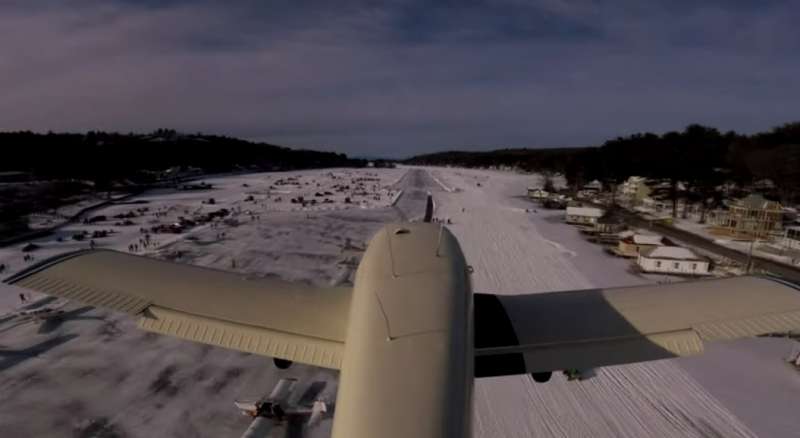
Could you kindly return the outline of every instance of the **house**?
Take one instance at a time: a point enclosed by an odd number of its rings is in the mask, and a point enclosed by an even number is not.
[[[656,246],[642,249],[637,259],[637,264],[643,271],[651,273],[679,274],[684,275],[708,275],[710,270],[710,260],[705,257],[699,256],[689,249],[676,246]]]
[[[669,242],[661,236],[655,235],[633,234],[620,239],[615,252],[618,255],[625,257],[638,257],[643,250],[650,249],[665,245]]]
[[[603,216],[605,212],[602,209],[593,207],[566,207],[566,215],[565,219],[567,223],[573,224],[590,225],[594,225],[599,218]]]
[[[770,201],[757,194],[752,194],[728,204],[728,213],[715,216],[716,226],[732,236],[739,237],[762,238],[766,237],[773,232],[781,229],[783,211],[782,207],[778,202]]]
[[[597,220],[595,224],[594,231],[601,234],[607,234],[618,233],[626,229],[626,225],[620,216],[612,211],[609,211]]]
[[[783,248],[789,250],[796,250],[800,251],[800,226],[790,226],[785,228],[782,243]]]
[[[537,200],[543,200],[549,198],[549,192],[541,188],[537,188],[529,187],[527,190],[527,195],[530,199]]]
[[[624,182],[618,186],[617,192],[617,197],[620,202],[626,203],[632,205],[640,205],[644,199],[650,195],[651,190],[646,183],[646,179],[644,177],[636,176],[631,176]]]
[[[663,200],[656,199],[649,196],[642,199],[642,206],[649,210],[660,211],[665,210],[671,208],[671,202]]]
[[[555,197],[552,196],[543,200],[542,202],[542,206],[547,209],[566,209],[571,198],[564,197],[563,195],[559,195]]]

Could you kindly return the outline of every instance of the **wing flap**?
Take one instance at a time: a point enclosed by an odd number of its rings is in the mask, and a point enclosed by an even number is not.
[[[152,305],[139,320],[139,327],[145,330],[206,344],[256,354],[273,357],[326,368],[340,369],[344,344],[322,339],[318,339],[272,330],[178,312]]]
[[[800,311],[795,311],[761,316],[753,318],[749,318],[733,321],[721,321],[698,324],[694,328],[703,339],[708,341],[721,340],[728,340],[768,333],[792,331],[800,329]]]
[[[150,300],[108,289],[99,289],[80,284],[70,279],[61,278],[57,276],[39,275],[33,275],[12,283],[20,287],[81,302],[90,305],[109,309],[133,315],[139,314],[152,303]]]

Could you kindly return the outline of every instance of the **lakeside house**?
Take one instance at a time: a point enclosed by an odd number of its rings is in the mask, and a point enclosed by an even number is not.
[[[594,226],[597,222],[605,213],[602,209],[594,207],[567,207],[566,212],[565,221],[570,224],[587,225]]]
[[[710,261],[707,257],[699,256],[690,249],[676,246],[655,246],[655,247],[642,248],[637,259],[637,264],[644,272],[686,275],[708,275],[710,270]]]
[[[615,254],[625,257],[637,258],[643,250],[651,249],[671,243],[659,235],[633,234],[620,239],[617,247],[615,251]]]
[[[783,218],[783,209],[780,203],[768,200],[757,194],[751,194],[743,198],[729,203],[727,212],[717,214],[714,218],[716,227],[720,230],[733,237],[748,238],[764,238],[781,229]]]
[[[528,187],[527,194],[528,198],[535,200],[543,200],[548,198],[550,194],[549,192],[541,188]]]
[[[784,235],[781,243],[784,249],[791,250],[795,250],[800,251],[800,226],[789,226],[784,229]]]

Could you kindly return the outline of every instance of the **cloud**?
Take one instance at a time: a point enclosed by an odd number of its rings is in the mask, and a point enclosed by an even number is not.
[[[800,33],[794,26],[800,16],[790,2],[720,2],[716,3],[620,1],[609,5],[591,1],[543,0],[538,1],[452,2],[393,1],[380,4],[356,1],[330,2],[159,2],[80,0],[73,2],[21,3],[0,5],[0,115],[0,129],[148,131],[160,127],[225,134],[303,147],[319,147],[353,154],[399,156],[444,148],[592,145],[614,136],[645,130],[666,131],[697,122],[748,132],[763,129],[795,118],[800,89],[798,85]]]

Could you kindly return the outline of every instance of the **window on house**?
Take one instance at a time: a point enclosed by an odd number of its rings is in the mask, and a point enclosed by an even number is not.
[[[679,268],[679,264],[678,262],[674,262],[673,264],[673,268],[677,269]]]
[[[660,262],[662,261],[656,261],[656,267],[659,268],[660,268],[662,263]]]
[[[697,268],[697,263],[693,263],[692,266],[692,270],[696,270]]]

